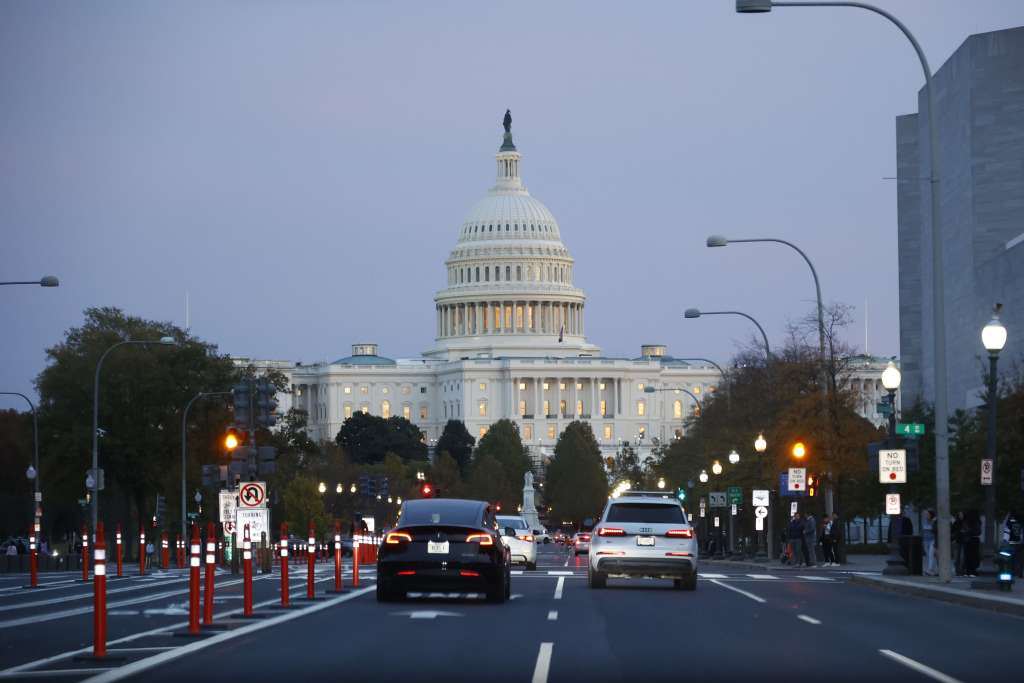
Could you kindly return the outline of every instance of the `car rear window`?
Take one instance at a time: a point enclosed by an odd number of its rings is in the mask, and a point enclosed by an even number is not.
[[[529,528],[524,518],[518,517],[512,517],[498,516],[497,519],[499,526],[503,528],[508,527],[521,530]]]
[[[405,502],[397,524],[403,526],[426,525],[437,525],[480,526],[484,506],[483,502],[451,499],[425,499]]]
[[[678,505],[657,503],[617,503],[610,506],[606,521],[624,523],[685,524],[686,520],[683,511]]]

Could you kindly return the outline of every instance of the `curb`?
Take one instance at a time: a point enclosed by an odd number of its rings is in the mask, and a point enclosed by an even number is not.
[[[850,583],[869,587],[880,590],[926,598],[1018,616],[1024,617],[1024,601],[1009,599],[993,595],[967,593],[960,589],[918,584],[899,580],[853,574],[850,578]]]

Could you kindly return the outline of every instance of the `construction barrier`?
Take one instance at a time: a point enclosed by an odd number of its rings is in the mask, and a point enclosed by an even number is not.
[[[249,617],[253,615],[253,587],[252,583],[253,577],[252,550],[250,535],[249,524],[244,524],[243,547],[243,612],[244,616]]]
[[[87,529],[83,524],[81,537],[82,541],[82,551],[81,555],[82,561],[82,574],[83,572],[82,581],[89,581],[89,543]]]
[[[282,522],[281,526],[280,555],[281,577],[281,607],[286,609],[289,605],[288,554],[289,554],[288,541],[287,524]]]
[[[94,578],[94,639],[93,656],[97,658],[106,657],[106,550],[103,523],[99,520],[96,531]]]
[[[204,600],[204,608],[203,623],[208,626],[213,624],[213,601],[215,584],[216,556],[216,530],[214,522],[209,522],[207,528],[205,561],[206,565]]]

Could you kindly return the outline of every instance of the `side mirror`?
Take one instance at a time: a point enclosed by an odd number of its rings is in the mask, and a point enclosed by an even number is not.
[[[510,527],[505,527],[504,532],[505,536],[516,536],[516,531],[514,528]]]

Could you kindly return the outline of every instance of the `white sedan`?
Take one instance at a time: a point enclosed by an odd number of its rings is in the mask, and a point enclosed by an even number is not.
[[[526,520],[520,516],[497,516],[496,518],[501,534],[501,540],[509,549],[513,563],[524,564],[528,570],[536,570],[536,558],[537,552],[535,538]]]

